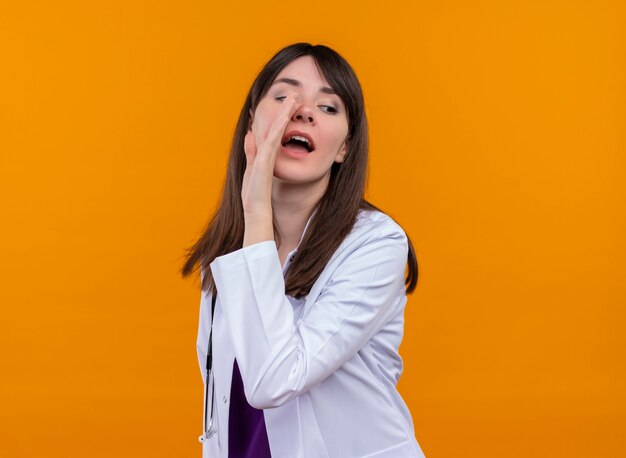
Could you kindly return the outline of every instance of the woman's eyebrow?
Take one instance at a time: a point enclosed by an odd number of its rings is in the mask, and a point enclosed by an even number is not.
[[[300,81],[290,78],[278,78],[271,84],[274,85],[278,83],[284,83],[292,85],[292,86],[301,87],[302,85]],[[328,94],[337,94],[335,90],[333,88],[324,86],[319,89],[319,93],[320,92]]]

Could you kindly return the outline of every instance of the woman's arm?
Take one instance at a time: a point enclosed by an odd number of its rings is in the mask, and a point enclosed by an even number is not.
[[[302,319],[295,323],[292,306],[284,292],[284,279],[275,241],[263,241],[216,258],[210,265],[217,286],[227,325],[231,335],[248,402],[257,409],[277,407],[314,387],[348,361],[386,322],[390,316],[406,298],[404,291],[404,277],[408,248],[406,236],[400,227],[390,221],[378,221],[344,247],[337,260],[338,265],[317,299]]]

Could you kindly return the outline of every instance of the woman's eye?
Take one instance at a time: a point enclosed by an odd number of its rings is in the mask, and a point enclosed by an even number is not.
[[[338,110],[336,107],[328,105],[320,105],[320,106],[325,112],[330,114],[334,114],[338,112]],[[277,96],[276,95],[275,100],[279,101],[283,101],[286,97],[287,96]]]

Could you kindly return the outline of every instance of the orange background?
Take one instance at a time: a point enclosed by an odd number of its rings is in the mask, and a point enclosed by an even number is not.
[[[412,411],[417,437],[428,457],[626,457],[625,337],[626,221],[626,8],[621,1],[548,1],[280,2],[164,1],[4,2],[0,16],[0,195],[2,212],[0,314],[0,457],[200,457],[202,385],[195,348],[199,301],[199,279],[184,281],[178,276],[184,249],[194,241],[217,202],[236,118],[255,74],[280,47],[298,40],[326,44],[343,54],[356,70],[364,88],[371,131],[371,167],[368,197],[400,222],[413,239],[420,263],[420,283],[407,304],[405,338],[401,348],[406,368],[398,386]]]

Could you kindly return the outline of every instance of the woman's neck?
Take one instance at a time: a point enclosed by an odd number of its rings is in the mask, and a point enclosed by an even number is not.
[[[297,246],[301,238],[307,222],[315,206],[324,193],[325,189],[323,181],[304,184],[298,184],[288,183],[279,179],[274,178],[272,190],[272,209],[281,241],[281,251],[290,251]]]

